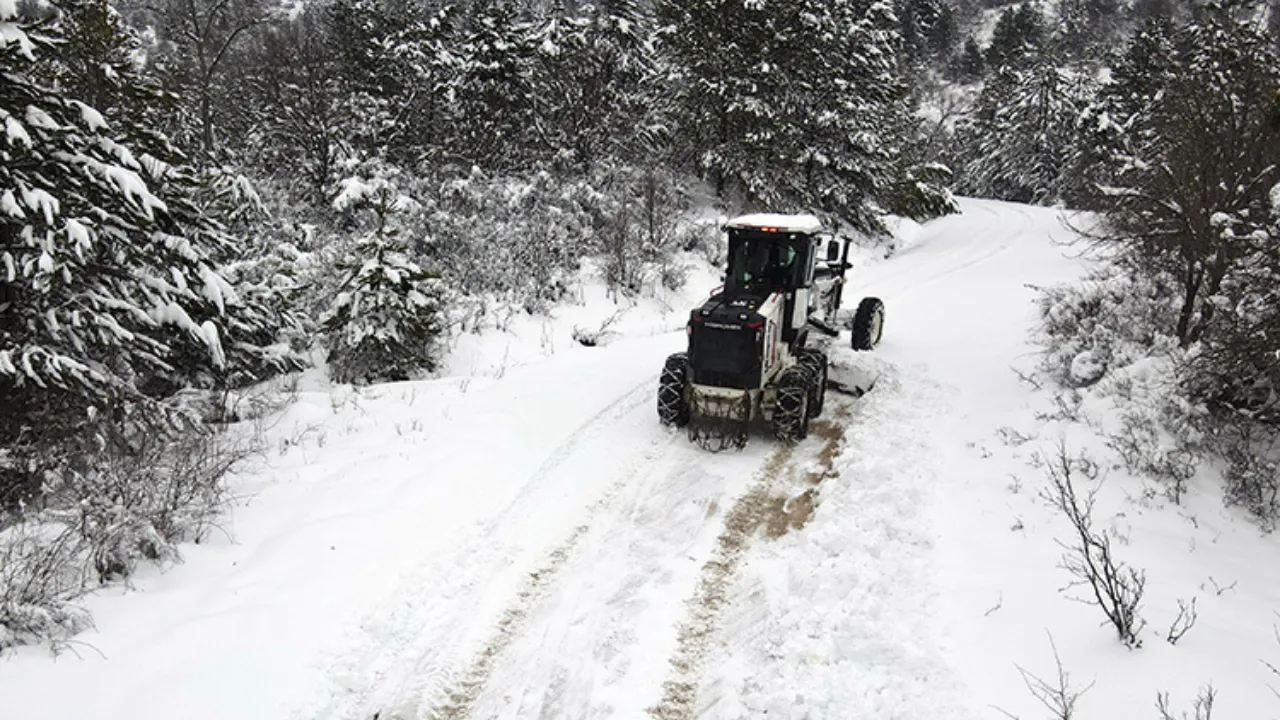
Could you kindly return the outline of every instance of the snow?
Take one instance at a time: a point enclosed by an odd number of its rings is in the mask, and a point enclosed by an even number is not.
[[[127,200],[138,205],[149,218],[154,216],[154,211],[158,209],[163,211],[168,209],[163,201],[153,195],[137,172],[124,167],[93,162],[89,164],[95,167],[108,179],[113,182]]]
[[[46,191],[40,188],[34,188],[19,184],[22,198],[22,203],[30,209],[43,215],[46,223],[52,224],[55,216],[60,212],[60,203],[56,198]]]
[[[783,232],[816,233],[822,230],[822,222],[813,215],[789,215],[765,213],[757,213],[734,218],[726,223],[726,227],[751,229],[752,228],[771,227]]]
[[[225,312],[226,305],[236,302],[236,296],[233,287],[222,277],[208,265],[202,263],[199,268],[199,275],[202,282],[201,289],[203,296],[217,307],[220,313]]]
[[[11,189],[5,189],[0,196],[0,210],[12,217],[21,218],[25,217],[25,214],[19,205]]]
[[[84,260],[84,252],[92,245],[92,235],[86,226],[74,218],[66,218],[65,223],[68,239],[74,247],[79,257]]]
[[[7,15],[0,13],[0,47],[16,44],[21,54],[29,60],[34,60],[34,45],[24,31],[16,23],[5,19],[14,16],[13,14]],[[11,3],[16,0],[0,0],[0,2]]]
[[[33,105],[28,105],[25,110],[25,115],[27,124],[36,128],[50,130],[56,130],[60,127],[58,123],[42,109]]]
[[[108,126],[103,116],[95,109],[79,101],[72,101],[73,104],[79,108],[81,115],[81,119],[84,124],[86,130],[90,132],[97,132],[101,130],[107,130]]]
[[[207,320],[200,324],[197,334],[208,350],[214,366],[220,368],[225,367],[226,359],[222,345],[218,328],[212,321]]]
[[[5,124],[6,136],[11,144],[20,144],[29,148],[32,145],[30,136],[20,122],[12,116],[5,117]]]
[[[141,571],[129,588],[111,586],[86,599],[96,623],[54,660],[44,648],[19,648],[0,657],[0,695],[13,715],[36,720],[66,718],[548,718],[948,718],[1046,717],[1017,670],[1056,678],[1051,642],[1083,694],[1077,717],[1150,717],[1158,690],[1187,710],[1197,688],[1212,680],[1223,717],[1270,718],[1276,706],[1267,665],[1280,660],[1272,625],[1280,597],[1275,540],[1224,506],[1211,474],[1197,476],[1177,506],[1123,469],[1096,429],[1118,420],[1114,406],[1086,402],[1089,424],[1057,415],[1050,394],[1018,379],[1035,365],[1033,289],[1082,275],[1058,211],[962,198],[962,213],[923,224],[895,221],[896,252],[856,257],[845,305],[876,295],[888,305],[885,341],[873,354],[832,347],[835,370],[878,375],[875,390],[857,400],[833,393],[809,440],[789,449],[756,432],[744,451],[708,454],[655,421],[656,372],[666,354],[684,348],[684,312],[717,283],[714,270],[697,268],[686,291],[615,303],[595,281],[549,317],[513,316],[505,330],[455,338],[439,378],[359,389],[331,385],[318,370],[300,376],[292,403],[260,426],[270,449],[261,466],[236,478],[233,491],[242,500],[220,535],[184,549],[183,563]],[[1143,648],[1127,650],[1100,621],[1100,612],[1059,590],[1071,579],[1058,566],[1069,527],[1040,498],[1043,456],[1061,441],[1098,461],[1096,519],[1122,560],[1148,572]],[[1176,646],[1162,638],[1181,601],[1196,598],[1199,622]],[[1164,368],[1155,361],[1124,370],[1135,391],[1156,393]],[[599,328],[611,319],[607,342],[588,348],[573,342],[573,328]],[[0,352],[0,371],[15,364],[8,350]]]
[[[1096,357],[1095,353],[1084,351],[1074,357],[1069,370],[1071,378],[1077,385],[1083,386],[1091,384],[1099,380],[1106,371],[1106,365]]]

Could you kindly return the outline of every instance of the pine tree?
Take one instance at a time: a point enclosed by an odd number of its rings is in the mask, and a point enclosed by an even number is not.
[[[326,8],[325,37],[328,52],[333,54],[338,87],[334,113],[361,157],[384,156],[407,165],[452,152],[466,143],[458,137],[466,113],[454,107],[459,98],[457,76],[463,50],[458,40],[456,12],[452,3],[399,2],[386,0],[334,0]]]
[[[986,66],[993,71],[1006,67],[1022,68],[1032,63],[1042,53],[1049,36],[1046,22],[1038,5],[1028,2],[1017,7],[1003,10],[994,29],[991,41],[986,52]]]
[[[36,78],[65,36],[56,16],[37,26],[23,25],[10,14],[0,18],[5,30],[0,61],[7,70],[0,78],[0,210],[0,392],[6,404],[0,444],[35,439],[44,444],[72,436],[75,427],[95,417],[111,416],[117,429],[147,416],[152,400],[192,384],[214,385],[216,380],[249,370],[258,333],[272,335],[272,327],[260,308],[244,305],[234,288],[216,271],[217,259],[230,252],[216,226],[183,193],[169,193],[182,171],[151,155],[136,152],[114,135],[103,114]]]
[[[1090,93],[1085,79],[1070,71],[1059,67],[1050,58],[1043,58],[1027,69],[1001,67],[987,80],[972,118],[960,131],[965,173],[961,185],[963,192],[1027,203],[1053,203],[1064,197],[1071,176],[1066,172],[1071,154],[1076,146],[1076,122]]]
[[[1096,185],[1082,197],[1085,207],[1105,214],[1107,235],[1129,250],[1154,275],[1176,279],[1179,311],[1169,330],[1186,346],[1209,334],[1219,310],[1214,299],[1266,236],[1259,224],[1272,210],[1271,190],[1280,180],[1280,94],[1280,64],[1267,39],[1252,26],[1235,20],[1229,7],[1212,4],[1196,11],[1192,21],[1178,28],[1167,22],[1149,24],[1135,39],[1087,117],[1088,139],[1095,145],[1085,166]]]
[[[586,6],[581,15],[567,12],[560,4],[553,7],[539,24],[532,26],[528,43],[534,52],[530,83],[536,128],[553,156],[570,159],[580,172],[606,157],[639,156],[645,137],[653,133],[654,65],[652,46],[642,35],[646,24],[633,0],[613,0],[596,6]]]
[[[908,59],[913,62],[929,61],[948,57],[957,41],[957,29],[953,11],[947,0],[895,0],[895,13],[898,18],[904,51]]]
[[[876,206],[894,204],[918,209],[932,205],[951,206],[945,193],[929,192],[939,204],[908,191],[911,134],[906,89],[898,63],[900,44],[898,21],[886,2],[820,2],[805,0],[777,3],[740,3],[724,0],[660,3],[661,43],[675,73],[667,82],[674,88],[674,112],[680,142],[699,173],[713,182],[720,196],[738,194],[750,203],[776,208],[805,208],[836,213],[868,232],[881,230]],[[914,202],[897,202],[911,196]]]
[[[512,0],[484,0],[475,4],[469,26],[464,32],[465,39],[459,48],[453,87],[454,101],[450,120],[453,125],[451,155],[483,168],[505,172],[535,164],[537,154],[545,156],[556,145],[540,124],[528,122],[536,116],[530,80],[532,52],[528,22],[520,18]]]
[[[986,62],[980,46],[973,37],[969,37],[966,41],[961,52],[953,62],[951,76],[961,82],[974,82],[982,78],[986,71]]]
[[[374,226],[357,240],[350,255],[337,266],[343,277],[339,292],[321,325],[328,339],[330,371],[334,379],[343,382],[365,382],[407,380],[417,371],[434,367],[433,345],[440,330],[438,301],[439,281],[408,257],[396,216],[408,210],[411,203],[385,177],[370,180],[354,177],[344,180],[334,208],[348,212],[368,211],[373,216]]]
[[[137,59],[142,44],[105,0],[69,0],[58,6],[58,28],[63,40],[54,62],[44,65],[41,73],[75,101],[87,103],[101,113],[114,138],[129,147],[136,156],[141,179],[154,194],[164,199],[169,232],[184,237],[216,266],[246,263],[253,244],[244,237],[257,229],[240,222],[238,238],[226,229],[251,205],[238,197],[229,203],[220,201],[234,184],[248,181],[234,176],[219,166],[192,167],[183,153],[159,129],[166,113],[180,105],[174,96],[141,72]],[[223,342],[229,358],[224,372],[187,374],[176,372],[161,385],[158,378],[152,381],[152,393],[162,393],[190,385],[235,387],[302,364],[299,358],[277,347],[282,326],[290,323],[282,301],[259,295],[237,297],[235,313],[206,306],[199,322],[223,314]],[[198,342],[174,342],[175,361],[182,355],[197,359],[202,351]],[[176,367],[200,368],[200,361],[174,362]]]
[[[1070,62],[1083,63],[1102,61],[1113,48],[1122,24],[1121,9],[1116,0],[1056,0],[1055,5],[1057,26],[1054,41],[1057,50],[1063,59]]]

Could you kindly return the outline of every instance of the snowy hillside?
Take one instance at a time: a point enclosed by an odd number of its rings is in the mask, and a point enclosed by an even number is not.
[[[454,376],[353,390],[304,379],[295,402],[267,428],[273,450],[264,465],[237,482],[243,501],[222,535],[183,550],[185,562],[87,598],[97,624],[51,657],[46,646],[15,649],[0,657],[0,718],[300,720],[374,718],[1034,718],[1049,717],[1017,669],[1056,683],[1052,641],[1080,697],[1076,718],[1156,718],[1156,693],[1167,690],[1177,717],[1211,680],[1221,718],[1266,718],[1280,714],[1268,662],[1280,663],[1272,626],[1280,601],[1280,571],[1256,560],[1274,553],[1274,541],[1224,507],[1208,486],[1182,507],[1171,507],[1113,464],[1113,453],[1085,425],[1052,418],[1051,395],[1017,378],[1035,366],[1033,288],[1077,277],[1085,268],[1061,242],[1070,238],[1056,211],[991,201],[964,201],[962,214],[899,228],[900,252],[855,269],[846,306],[865,294],[881,297],[889,308],[885,341],[872,356],[833,348],[835,362],[880,374],[876,390],[862,398],[835,397],[807,440],[788,448],[757,432],[743,452],[706,453],[656,421],[656,376],[665,355],[682,348],[684,310],[715,281],[695,277],[686,296],[632,311],[606,344],[586,348],[566,340],[569,326],[597,326],[612,314],[603,297],[557,324],[466,341],[446,363]],[[1064,436],[1072,452],[1088,451],[1100,467],[1095,521],[1115,540],[1116,554],[1148,573],[1141,649],[1125,649],[1097,608],[1073,600],[1069,573],[1057,567],[1071,528],[1039,495],[1047,480],[1035,453],[1051,454]],[[1179,605],[1195,597],[1200,620],[1176,646],[1163,639]]]

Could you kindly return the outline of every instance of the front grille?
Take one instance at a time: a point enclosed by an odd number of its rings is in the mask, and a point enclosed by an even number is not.
[[[733,373],[699,370],[695,369],[693,373],[693,383],[701,385],[726,388],[746,389],[749,385],[743,373]]]
[[[758,330],[743,327],[734,329],[713,328],[695,322],[692,330],[690,346],[690,361],[693,383],[717,387],[744,389],[757,388],[759,381],[761,356],[757,338]]]

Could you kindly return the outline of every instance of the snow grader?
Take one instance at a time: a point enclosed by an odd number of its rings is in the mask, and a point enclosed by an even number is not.
[[[829,370],[828,358],[816,340],[839,337],[838,317],[848,264],[850,240],[831,232],[813,215],[752,214],[735,218],[724,225],[730,243],[724,285],[690,315],[687,325],[688,350],[668,356],[660,377],[656,409],[663,424],[688,428],[690,439],[711,450],[745,446],[752,422],[763,419],[778,439],[793,443],[807,437],[809,422],[823,413]],[[862,298],[851,322],[852,348],[863,351],[874,349],[882,337],[885,305],[875,297]],[[869,390],[874,379],[863,378],[837,387],[857,395]]]

